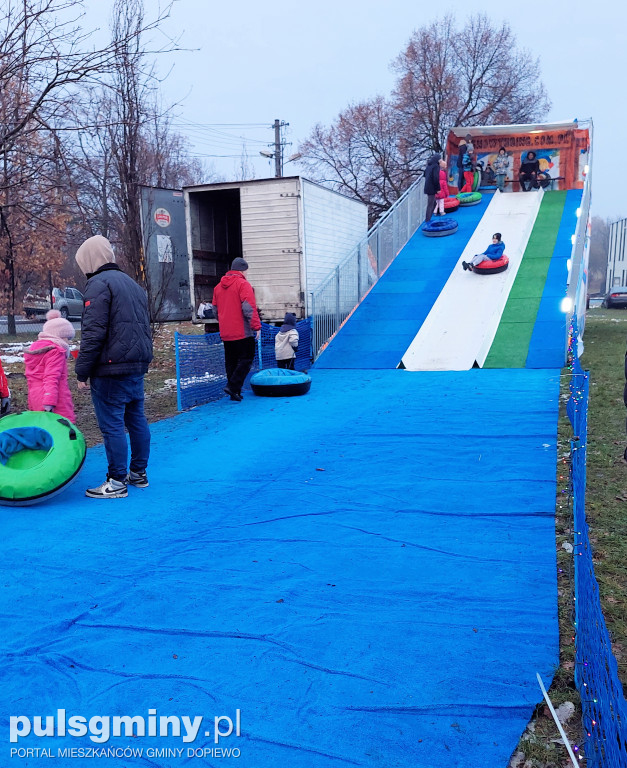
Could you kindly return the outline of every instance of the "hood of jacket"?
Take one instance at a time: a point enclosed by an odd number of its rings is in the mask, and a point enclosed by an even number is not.
[[[427,168],[431,167],[438,164],[441,158],[441,154],[433,154],[429,159],[427,163]]]
[[[226,290],[242,280],[246,281],[245,276],[239,271],[229,271],[222,277],[220,281],[220,285]]]
[[[89,275],[94,273],[104,265],[115,261],[115,256],[110,242],[104,237],[100,235],[96,235],[86,240],[78,249],[75,258],[78,266],[85,275]]]

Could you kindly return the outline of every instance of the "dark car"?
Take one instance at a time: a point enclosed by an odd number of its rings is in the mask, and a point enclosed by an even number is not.
[[[605,297],[604,306],[608,308],[627,308],[627,286],[618,286],[612,288]]]

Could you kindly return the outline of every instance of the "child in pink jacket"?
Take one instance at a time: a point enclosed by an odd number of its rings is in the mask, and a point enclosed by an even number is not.
[[[52,411],[74,422],[75,416],[71,394],[68,383],[68,372],[69,342],[74,338],[75,332],[71,323],[62,317],[59,311],[51,310],[46,314],[47,321],[37,339],[24,354],[26,375],[28,386],[28,409],[34,411]]]
[[[440,191],[435,196],[436,206],[435,211],[435,215],[445,215],[444,201],[449,195],[449,191],[447,181],[446,161],[442,159],[439,161],[440,169],[439,173],[440,187]]]

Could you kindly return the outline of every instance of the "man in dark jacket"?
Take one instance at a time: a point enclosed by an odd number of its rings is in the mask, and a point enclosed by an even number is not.
[[[521,164],[519,172],[519,180],[522,191],[528,191],[532,188],[539,189],[538,177],[540,170],[539,162],[534,151],[528,151],[525,159]]]
[[[435,208],[435,196],[440,190],[440,171],[439,162],[441,158],[440,154],[435,154],[430,157],[424,173],[425,184],[424,182],[424,192],[427,196],[427,204],[425,218],[426,222],[430,221],[432,215]]]
[[[213,306],[219,325],[220,335],[224,345],[227,385],[224,390],[232,400],[238,402],[242,400],[241,389],[253,363],[255,352],[255,337],[260,335],[261,324],[256,305],[254,290],[244,275],[248,269],[248,265],[244,258],[238,257],[232,261],[231,269],[214,289]]]
[[[108,239],[95,235],[83,243],[76,253],[77,264],[88,279],[84,294],[84,309],[82,319],[80,351],[76,363],[76,372],[80,389],[90,388],[98,424],[103,436],[108,463],[107,480],[100,486],[86,490],[87,497],[102,499],[127,497],[127,484],[142,488],[149,486],[146,472],[150,447],[150,433],[144,410],[144,378],[153,356],[147,293],[114,263],[114,254]],[[129,433],[131,448],[130,472],[128,470],[128,452],[125,425]]]

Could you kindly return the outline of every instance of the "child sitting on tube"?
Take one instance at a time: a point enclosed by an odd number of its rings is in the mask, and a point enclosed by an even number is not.
[[[501,233],[495,233],[492,238],[492,242],[483,253],[475,255],[470,262],[462,261],[462,266],[465,272],[467,270],[474,271],[474,267],[486,261],[495,261],[500,260],[503,255],[505,249],[505,245],[501,239]]]

